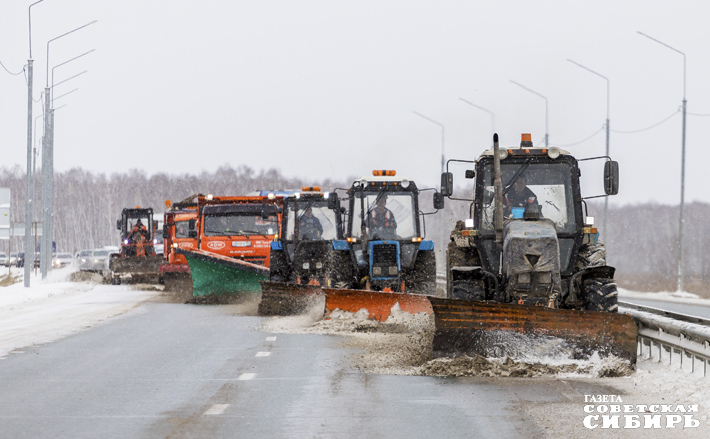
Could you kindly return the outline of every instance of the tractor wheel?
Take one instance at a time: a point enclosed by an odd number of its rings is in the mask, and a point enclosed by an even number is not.
[[[586,310],[592,311],[611,312],[618,312],[618,295],[616,282],[612,279],[588,279],[584,281],[583,296]]]
[[[349,252],[341,251],[334,251],[332,255],[330,280],[332,288],[341,288],[346,289],[354,287],[353,272],[353,263]]]
[[[481,262],[476,247],[458,247],[453,241],[448,244],[446,255],[446,274],[447,278],[446,291],[446,298],[454,298],[453,293],[454,282],[453,281],[451,272],[451,268],[456,266],[463,267],[481,266]]]
[[[451,290],[451,295],[449,298],[460,300],[467,300],[482,301],[486,299],[486,293],[483,279],[482,280],[460,279],[455,281],[454,280]]]
[[[270,253],[270,281],[275,282],[287,282],[289,279],[289,271],[288,263],[286,259],[285,251],[278,251],[272,250]]]
[[[575,262],[575,270],[578,271],[593,267],[603,266],[606,265],[606,252],[604,244],[600,242],[596,244],[587,244],[581,246]]]
[[[419,251],[416,257],[415,265],[404,278],[405,284],[405,293],[419,294],[432,296],[436,296],[436,261],[434,251]]]
[[[111,280],[111,284],[114,285],[120,285],[121,283],[121,278],[119,277],[112,277]]]

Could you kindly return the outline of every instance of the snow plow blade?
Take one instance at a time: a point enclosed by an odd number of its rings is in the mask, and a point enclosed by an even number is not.
[[[261,292],[260,281],[268,279],[270,268],[255,264],[196,249],[188,250],[178,248],[175,253],[184,255],[188,262],[192,276],[193,288],[193,296],[222,296],[249,293],[255,294]]]
[[[435,333],[433,341],[433,357],[454,357],[462,355],[505,356],[516,357],[520,339],[528,341],[562,339],[565,347],[571,349],[575,358],[584,358],[596,352],[601,356],[616,356],[629,361],[632,368],[636,362],[638,328],[634,319],[629,315],[615,313],[558,309],[524,305],[446,299],[430,298],[435,318]]]
[[[109,269],[112,273],[112,277],[117,279],[123,276],[128,275],[135,279],[139,279],[158,283],[160,266],[163,264],[163,257],[159,255],[153,256],[140,256],[118,257],[112,257],[109,261]]]
[[[302,314],[319,298],[324,296],[324,292],[320,286],[316,285],[288,284],[290,283],[265,281],[261,281],[261,286],[262,296],[258,308],[259,315],[264,316],[288,316]]]
[[[325,313],[326,317],[332,312],[337,309],[355,313],[364,308],[368,310],[370,319],[374,319],[384,323],[390,315],[392,307],[398,303],[401,310],[413,314],[423,312],[429,315],[432,314],[432,307],[427,296],[410,294],[363,290],[328,289],[324,288],[325,296]]]

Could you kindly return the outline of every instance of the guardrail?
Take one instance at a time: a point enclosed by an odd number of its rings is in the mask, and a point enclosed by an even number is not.
[[[710,359],[710,320],[650,307],[642,306],[619,301],[619,312],[631,315],[638,323],[639,329],[637,354],[643,356],[645,353],[647,359],[655,358],[654,349],[654,343],[657,348],[658,362],[663,362],[664,356],[664,350],[667,354],[668,364],[673,364],[673,354],[677,352],[680,356],[680,365],[682,369],[685,356],[691,360],[691,372],[695,373],[695,366],[698,359],[702,361],[703,367],[703,375],[707,376]]]

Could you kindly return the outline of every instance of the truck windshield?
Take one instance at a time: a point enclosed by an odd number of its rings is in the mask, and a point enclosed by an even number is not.
[[[555,163],[530,163],[515,181],[511,180],[522,165],[521,163],[507,164],[501,163],[503,190],[508,192],[503,199],[504,217],[509,218],[514,216],[513,207],[523,207],[533,199],[532,203],[540,205],[542,217],[552,220],[555,224],[558,233],[574,233],[576,229],[571,178],[572,180],[572,165],[565,162]],[[484,166],[483,180],[485,185],[483,189],[483,202],[480,228],[489,231],[494,231],[493,221],[495,209],[493,163]]]
[[[312,202],[304,201],[298,203],[299,239],[304,240],[334,240],[338,238],[337,233],[335,212],[327,207],[327,201],[314,201]],[[295,211],[296,207],[295,203],[290,203],[286,212],[287,218],[287,226],[285,240],[291,241],[294,239],[295,223]]]
[[[413,194],[408,192],[390,193],[364,192],[365,223],[369,240],[386,239],[410,239],[417,236],[418,230],[416,222],[417,216],[414,211]],[[362,205],[361,200],[362,192],[355,192],[351,213],[352,217],[350,235],[351,237],[360,238],[361,232]],[[376,200],[381,205],[376,207]]]
[[[278,220],[276,215],[271,215],[264,219],[260,214],[246,213],[229,213],[231,214],[211,215],[205,215],[204,235],[209,236],[226,236],[249,235],[272,235],[278,232]]]
[[[189,237],[189,222],[190,221],[187,220],[183,221],[176,221],[175,224],[175,238],[180,239],[190,238]]]

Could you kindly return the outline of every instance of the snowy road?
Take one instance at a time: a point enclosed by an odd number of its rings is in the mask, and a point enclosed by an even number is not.
[[[282,437],[365,438],[494,437],[499,438],[620,437],[679,437],[704,438],[709,436],[710,379],[642,360],[634,376],[618,378],[598,378],[586,375],[557,375],[535,378],[485,377],[453,378],[402,375],[413,367],[381,367],[377,374],[369,367],[381,357],[395,358],[401,346],[385,344],[398,334],[349,334],[341,328],[329,334],[326,326],[303,320],[256,318],[254,304],[212,306],[165,303],[157,291],[138,291],[129,287],[67,282],[59,277],[26,290],[19,285],[0,288],[0,407],[0,438],[61,437],[73,438],[92,437]],[[616,395],[626,404],[699,404],[699,427],[684,429],[591,430],[584,426],[585,395]]]

